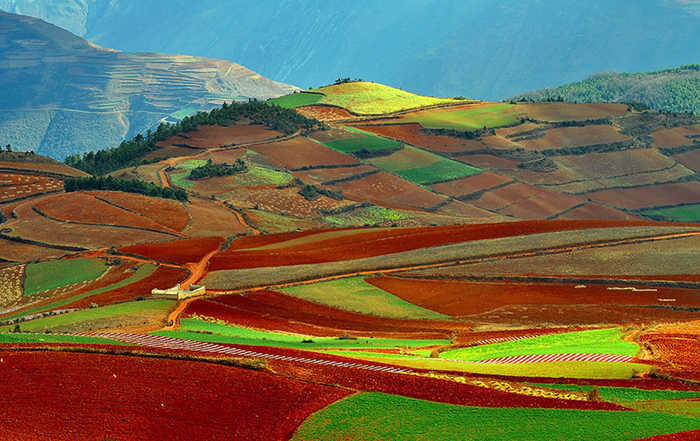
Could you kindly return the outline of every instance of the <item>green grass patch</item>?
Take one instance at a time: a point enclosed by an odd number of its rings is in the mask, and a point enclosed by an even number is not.
[[[299,93],[295,93],[280,97],[268,100],[268,103],[277,105],[287,109],[316,104],[322,100],[323,96],[315,93],[306,93],[303,92]]]
[[[234,176],[234,179],[241,185],[251,186],[268,185],[285,185],[289,183],[294,179],[293,176],[285,172],[259,166],[252,166],[246,173],[242,173]]]
[[[700,398],[700,392],[692,391],[658,390],[650,390],[631,388],[586,385],[566,384],[528,383],[534,386],[565,391],[573,391],[587,393],[594,389],[598,389],[600,393],[601,398],[607,401],[624,402],[659,400],[668,400],[694,398]]]
[[[94,290],[65,299],[43,306],[24,311],[10,316],[3,317],[3,319],[11,319],[28,315],[30,315],[60,307],[91,296],[122,287],[140,280],[151,275],[156,269],[156,265],[150,264],[144,264],[137,269],[130,277],[122,281],[112,285]]]
[[[271,332],[209,322],[197,319],[182,319],[180,331],[157,331],[152,334],[177,338],[207,342],[262,346],[281,347],[303,349],[352,348],[377,348],[418,347],[450,343],[446,340],[421,340],[399,339],[371,338],[343,339],[332,337],[317,337],[301,335],[295,335]]]
[[[490,106],[471,109],[459,109],[455,110],[447,109],[440,109],[415,115],[409,115],[403,118],[401,122],[415,122],[421,124],[424,128],[441,129],[449,129],[465,131],[479,129],[486,127],[498,127],[513,124],[519,121],[518,115],[512,112],[516,107],[508,103],[491,105]]]
[[[374,225],[386,222],[393,222],[407,219],[410,217],[402,212],[389,208],[377,206],[370,206],[357,209],[350,212],[337,215],[322,217],[325,222],[341,226],[357,226]]]
[[[54,316],[47,317],[20,323],[20,327],[24,331],[41,332],[47,329],[77,325],[84,322],[88,322],[104,320],[109,320],[127,316],[132,317],[142,317],[146,315],[166,315],[176,302],[172,300],[160,299],[148,299],[150,300],[137,301],[122,303],[95,308],[91,308]],[[10,325],[0,329],[0,333],[9,330]]]
[[[482,172],[482,170],[454,160],[446,159],[427,166],[398,171],[396,174],[405,179],[414,183],[422,185],[448,180],[456,179],[474,175]]]
[[[515,341],[484,345],[448,351],[441,353],[441,357],[450,359],[472,361],[511,356],[568,353],[594,353],[628,355],[633,356],[640,350],[636,344],[622,340],[622,331],[617,328],[608,329],[561,333]]]
[[[363,277],[353,277],[285,288],[278,290],[289,295],[340,309],[371,315],[391,318],[410,319],[439,319],[448,317],[442,314],[414,305],[399,298],[364,281]]]
[[[700,204],[695,204],[693,205],[689,205],[669,208],[645,210],[641,212],[643,215],[652,216],[660,216],[680,222],[700,222]]]
[[[189,179],[192,170],[199,167],[206,165],[207,161],[205,160],[187,160],[177,165],[175,168],[185,170],[185,172],[174,173],[170,173],[168,176],[172,184],[175,186],[188,189],[194,186],[194,182]]]
[[[344,139],[323,143],[323,144],[332,149],[345,154],[348,154],[362,150],[372,151],[392,149],[400,148],[402,144],[399,141],[391,140],[374,136],[363,136],[361,137]]]
[[[42,334],[4,333],[0,333],[0,343],[67,343],[90,344],[121,345],[128,345],[124,343],[109,339],[83,336],[63,335]]]
[[[324,93],[320,102],[339,106],[359,114],[381,114],[420,107],[443,103],[456,103],[460,101],[449,98],[439,98],[422,96],[377,83],[361,81],[328,86],[312,91]]]
[[[105,261],[100,259],[84,258],[57,260],[30,264],[26,266],[26,276],[24,286],[24,295],[30,295],[64,286],[95,279],[105,272],[107,268]]]
[[[700,424],[699,419],[651,412],[591,411],[552,409],[505,408],[485,408],[445,404],[379,393],[360,393],[334,403],[309,417],[301,426],[292,439],[296,441],[369,440],[435,441],[478,440],[484,441],[527,440],[625,441],[656,435],[697,429]]]

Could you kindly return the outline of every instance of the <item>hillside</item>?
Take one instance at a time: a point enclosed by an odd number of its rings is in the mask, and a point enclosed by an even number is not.
[[[497,101],[521,92],[576,81],[599,72],[640,72],[697,62],[687,57],[700,47],[700,17],[695,0],[641,0],[627,1],[587,0],[544,0],[528,2],[517,0],[414,0],[405,2],[358,0],[351,9],[342,1],[300,3],[292,0],[262,2],[250,9],[246,4],[207,0],[197,1],[175,0],[0,0],[0,9],[36,16],[64,27],[96,44],[126,51],[177,53],[240,61],[266,77],[307,88],[319,86],[341,76],[361,77],[431,96],[466,96]]]
[[[266,99],[292,92],[294,87],[271,81],[237,64],[198,57],[149,53],[126,53],[100,48],[62,29],[37,19],[0,12],[0,87],[4,91],[0,97],[0,133],[2,145],[11,144],[15,150],[31,150],[50,157],[62,159],[68,155],[117,145],[123,140],[155,126],[163,118],[179,119],[197,110],[206,109],[228,100]]]
[[[583,81],[562,86],[524,93],[513,97],[512,100],[547,101],[555,101],[559,99],[570,102],[609,102],[640,103],[654,109],[672,112],[689,112],[700,116],[700,64],[693,64],[675,68],[643,73],[603,73],[595,75]]]

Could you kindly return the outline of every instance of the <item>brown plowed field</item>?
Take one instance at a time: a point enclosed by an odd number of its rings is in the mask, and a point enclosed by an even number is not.
[[[495,222],[508,220],[507,218],[483,209],[477,207],[471,204],[455,200],[440,208],[437,213],[450,216],[465,218],[469,219],[470,222]]]
[[[0,204],[4,202],[10,201],[22,198],[28,198],[33,195],[63,190],[63,181],[56,179],[47,177],[6,173],[0,173]]]
[[[697,172],[700,172],[700,149],[696,149],[685,153],[678,154],[673,156],[677,161],[689,168]]]
[[[431,208],[444,201],[445,197],[431,192],[387,172],[381,172],[361,179],[347,182],[338,183],[336,187],[342,189],[345,196],[358,201],[369,201],[379,205],[395,208]]]
[[[234,149],[228,149],[217,151],[213,151],[206,154],[205,158],[211,158],[214,163],[227,163],[232,164],[238,159],[245,158],[247,150],[240,148],[236,148]]]
[[[175,231],[181,231],[186,227],[189,222],[189,216],[182,203],[169,199],[150,197],[138,194],[110,191],[89,191],[88,194],[107,200],[112,203],[131,211],[136,212],[156,222],[157,223]]]
[[[493,170],[505,170],[516,169],[521,162],[488,154],[470,154],[468,155],[462,155],[454,157],[454,159],[482,169]]]
[[[0,259],[18,262],[28,262],[38,260],[44,260],[59,257],[69,253],[68,251],[53,249],[11,241],[0,238]]]
[[[434,190],[439,192],[456,198],[492,188],[512,181],[512,178],[507,177],[488,172],[442,183],[431,185]]]
[[[546,137],[519,141],[516,142],[528,149],[540,151],[543,150],[601,144],[608,144],[616,142],[628,141],[632,139],[628,136],[620,133],[612,126],[608,125],[595,125],[583,127],[568,127],[551,129],[546,131]]]
[[[531,131],[537,129],[549,127],[545,125],[529,122],[524,123],[511,127],[500,128],[495,130],[497,135],[505,138],[508,137],[517,138],[521,133]],[[521,136],[528,136],[526,134]]]
[[[480,197],[472,202],[475,205],[482,208],[492,210],[500,210],[520,201],[522,201],[534,196],[535,194],[539,194],[542,190],[536,187],[531,186],[527,184],[517,182],[506,186],[486,192]]]
[[[468,241],[550,232],[620,226],[644,225],[649,223],[602,221],[569,221],[557,220],[544,222],[513,222],[436,227],[380,229],[351,229],[330,233],[320,233],[316,239],[313,235],[303,236],[286,244],[269,245],[259,250],[228,250],[213,257],[210,263],[210,271],[225,269],[291,265],[310,263],[330,262],[382,255]]]
[[[417,123],[408,123],[404,124],[372,125],[358,125],[357,128],[383,136],[401,141],[408,144],[424,148],[432,151],[444,153],[451,153],[472,151],[485,149],[488,147],[484,143],[478,140],[470,140],[444,136],[431,136],[423,134],[421,125]]]
[[[378,170],[375,167],[367,165],[359,165],[361,166],[350,167],[328,168],[315,169],[292,172],[293,176],[300,178],[303,182],[313,184],[319,185],[325,182],[339,179],[343,179]]]
[[[624,189],[606,190],[589,193],[585,196],[591,199],[605,204],[628,209],[639,209],[649,207],[677,205],[685,203],[696,203],[700,202],[700,182],[694,181],[695,182],[676,183]]]
[[[242,210],[248,217],[253,226],[266,233],[281,233],[300,230],[315,229],[327,227],[327,224],[309,219],[303,219],[267,212],[262,210],[248,209]]]
[[[558,217],[562,219],[590,219],[613,220],[631,220],[638,219],[638,217],[617,210],[593,203],[587,203],[586,205],[575,208]]]
[[[119,252],[143,256],[158,261],[182,264],[198,262],[207,254],[218,249],[223,245],[224,239],[220,237],[206,237],[202,238],[176,240],[162,243],[148,244],[130,246],[119,249]]]
[[[34,171],[52,173],[73,177],[85,177],[89,175],[82,171],[61,163],[49,163],[27,162],[12,162],[0,161],[0,168],[6,168],[10,169]]]
[[[540,189],[529,198],[517,201],[509,205],[505,208],[499,211],[502,214],[522,219],[540,219],[552,217],[569,209],[576,206],[581,205],[584,201],[574,196],[567,195],[544,189]]]
[[[318,216],[321,210],[333,210],[353,203],[349,201],[340,201],[325,196],[321,196],[313,201],[309,201],[299,194],[299,187],[291,187],[289,188],[266,190],[249,190],[247,193],[247,201],[263,210],[302,218],[306,218]]]
[[[509,305],[666,305],[667,303],[657,301],[660,295],[675,298],[674,306],[683,307],[700,307],[700,298],[692,290],[668,289],[652,292],[612,291],[601,285],[592,285],[578,289],[573,285],[531,283],[469,282],[389,277],[367,278],[368,282],[413,304],[445,314],[453,316],[465,316],[487,312]]]
[[[623,151],[600,153],[591,153],[583,155],[558,156],[556,159],[558,163],[574,171],[580,179],[612,178],[618,176],[642,173],[657,170],[667,169],[674,164],[673,160],[653,149],[637,149]]]
[[[108,175],[123,179],[136,179],[152,183],[159,186],[163,186],[159,174],[159,170],[165,167],[162,163],[154,163],[152,164],[146,164],[135,167],[131,167],[113,172]]]
[[[133,300],[140,297],[146,297],[151,295],[151,290],[155,288],[162,289],[168,289],[185,280],[189,273],[187,270],[177,268],[165,267],[159,267],[149,276],[128,285],[79,300],[66,306],[70,308],[86,308],[95,303],[101,306]]]
[[[695,125],[697,126],[678,127],[667,129],[663,129],[653,132],[651,135],[654,141],[654,146],[659,147],[675,147],[691,145],[693,144],[693,140],[687,136],[692,135],[696,135],[700,133],[700,125]]]
[[[627,113],[627,104],[591,103],[583,103],[579,104],[567,103],[524,103],[518,105],[518,110],[523,113],[536,120],[549,121],[581,120],[598,119],[614,116],[619,116]]]
[[[78,192],[50,196],[37,203],[33,206],[43,213],[53,218],[74,222],[106,225],[125,226],[172,233],[173,231],[156,222],[150,218],[117,207],[104,202],[89,193]]]
[[[173,235],[137,229],[129,229],[107,226],[100,226],[80,224],[74,224],[51,220],[38,214],[32,209],[36,200],[31,200],[17,206],[14,210],[19,219],[7,222],[2,226],[12,228],[11,235],[48,244],[74,246],[88,248],[101,248],[114,246],[118,247],[137,243],[150,242],[158,242],[171,239]],[[42,197],[39,201],[43,201],[47,197]]]
[[[11,306],[22,297],[24,290],[24,283],[25,265],[16,265],[11,267],[0,269],[0,309]]]
[[[252,150],[263,155],[272,163],[276,166],[281,168],[296,169],[304,167],[308,167],[328,165],[344,165],[359,164],[352,156],[343,154],[308,139],[302,137],[298,137],[290,140],[274,143],[256,145],[251,147]]]
[[[560,254],[546,255],[456,266],[427,271],[426,273],[448,276],[491,275],[515,275],[554,274],[576,276],[585,276],[591,274],[605,274],[611,276],[673,274],[693,274],[697,272],[697,251],[700,247],[700,235],[694,237],[603,248],[582,249]]]
[[[354,115],[350,114],[348,111],[340,107],[310,105],[308,106],[302,106],[295,108],[297,112],[309,118],[316,119],[320,121],[333,121],[354,118]]]
[[[482,142],[489,148],[501,150],[513,150],[518,148],[522,148],[520,145],[514,142],[507,138],[501,136],[495,135],[485,136],[481,138]]]
[[[223,126],[210,126],[202,125],[195,131],[173,137],[158,144],[164,146],[179,144],[186,144],[190,146],[206,148],[214,148],[261,141],[283,136],[281,132],[271,130],[262,125],[237,125],[225,127]]]
[[[22,387],[0,387],[5,400],[12,402],[13,406],[4,406],[0,421],[6,440],[58,441],[123,439],[148,441],[211,440],[287,441],[306,417],[348,394],[349,390],[321,385],[256,371],[200,362],[109,355],[50,352],[2,352],[4,363],[0,365],[4,385],[22,385]],[[41,405],[37,407],[37,397],[41,398]]]
[[[194,237],[228,236],[249,233],[250,229],[245,225],[241,224],[236,216],[227,208],[213,201],[197,198],[191,198],[191,204],[186,205],[191,221],[184,231],[187,236]]]

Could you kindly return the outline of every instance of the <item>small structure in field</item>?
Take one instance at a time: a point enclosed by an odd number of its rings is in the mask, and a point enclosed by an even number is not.
[[[205,286],[195,285],[190,285],[188,290],[182,289],[181,284],[177,284],[177,285],[169,289],[162,290],[160,289],[152,289],[152,296],[155,298],[161,298],[168,299],[181,300],[189,298],[198,296],[202,296],[206,294],[206,290]]]

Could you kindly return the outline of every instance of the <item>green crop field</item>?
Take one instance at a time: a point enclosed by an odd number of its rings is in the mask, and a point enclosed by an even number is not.
[[[138,318],[142,318],[146,316],[162,315],[164,319],[168,312],[176,302],[172,300],[158,299],[148,299],[150,300],[137,301],[122,303],[95,308],[91,308],[77,311],[33,320],[20,323],[21,331],[40,332],[48,329],[63,328],[79,325],[81,323],[92,322],[103,324],[107,327],[112,327],[125,317]],[[0,332],[7,332],[12,326],[0,327]],[[110,325],[113,320],[115,323]]]
[[[511,356],[548,354],[569,353],[594,353],[628,355],[633,356],[640,350],[636,344],[621,340],[622,331],[615,328],[610,329],[594,330],[548,335],[516,341],[477,346],[448,351],[441,353],[441,357],[450,359],[472,361]]]
[[[190,172],[195,168],[200,167],[206,164],[208,162],[205,160],[187,160],[177,165],[176,168],[185,170],[185,172],[177,173],[172,173],[168,175],[171,182],[175,186],[187,189],[192,187],[195,183],[189,180]]]
[[[679,415],[689,416],[697,418],[700,418],[700,400],[676,399],[670,400],[661,400],[641,401],[626,403],[621,403],[625,406],[641,411],[650,411],[661,412]]]
[[[382,114],[431,105],[445,103],[459,103],[460,101],[449,98],[439,98],[422,96],[380,84],[369,82],[352,82],[343,84],[327,86],[313,91],[325,94],[320,103],[336,105],[359,114]]]
[[[86,344],[124,345],[127,344],[110,339],[91,337],[67,335],[39,334],[7,333],[0,333],[0,343],[63,343]]]
[[[419,167],[427,167],[437,162],[442,162],[445,158],[427,151],[410,146],[406,146],[402,149],[387,156],[367,159],[369,163],[390,172],[396,172],[408,169],[413,169]]]
[[[288,173],[260,166],[251,166],[247,172],[234,175],[234,180],[241,185],[249,186],[270,185],[286,185],[294,179],[293,176]]]
[[[268,103],[277,105],[287,109],[316,104],[324,97],[322,95],[315,93],[306,93],[302,92],[300,93],[295,93],[280,97],[268,100]]]
[[[107,268],[105,261],[100,259],[79,258],[75,259],[71,259],[50,261],[38,263],[33,263],[26,266],[26,277],[24,287],[24,295],[32,295],[40,292],[94,279],[100,276]]]
[[[296,441],[369,440],[379,441],[400,440],[404,441],[419,440],[444,441],[467,440],[495,441],[512,440],[533,440],[622,441],[662,434],[691,430],[700,427],[700,419],[655,412],[594,411],[551,409],[505,408],[486,408],[445,404],[379,393],[360,393],[334,403],[309,417],[301,426],[291,440]]]
[[[700,204],[696,204],[690,205],[661,209],[644,210],[641,214],[653,216],[661,216],[681,222],[696,222],[700,221]]]
[[[481,173],[482,170],[466,164],[448,159],[446,159],[427,166],[403,170],[395,172],[401,177],[414,183],[422,185],[427,184],[466,177]]]
[[[596,388],[600,393],[601,398],[607,401],[626,402],[660,400],[669,400],[693,398],[700,398],[700,391],[651,390],[631,388],[600,386],[569,384],[527,383],[534,386],[565,391],[574,391],[587,393]]]
[[[406,116],[402,118],[402,122],[413,122],[421,124],[424,128],[440,129],[469,130],[480,129],[484,127],[498,127],[513,124],[519,121],[518,115],[514,113],[516,107],[507,103],[469,109],[459,109],[455,110],[445,109],[438,109],[431,111]]]
[[[362,150],[375,151],[379,150],[396,149],[401,148],[402,144],[397,141],[378,137],[376,136],[368,135],[355,138],[342,139],[340,140],[323,143],[326,146],[342,153],[348,154]]]
[[[131,284],[151,275],[155,271],[156,266],[152,264],[144,264],[137,269],[130,277],[118,283],[84,293],[65,299],[53,303],[28,310],[12,315],[4,317],[4,319],[11,319],[61,307],[82,299]]]
[[[411,304],[364,281],[363,277],[354,277],[303,285],[295,286],[281,289],[280,291],[296,297],[322,304],[345,310],[371,315],[391,318],[414,319],[438,319],[448,317],[439,313]]]
[[[329,216],[322,217],[325,222],[341,226],[354,226],[375,225],[386,222],[393,222],[407,219],[410,217],[403,212],[388,208],[377,206],[370,206],[357,209],[350,212]]]
[[[445,344],[449,344],[449,340],[421,340],[374,338],[366,338],[348,339],[332,337],[321,337],[287,334],[265,331],[260,331],[252,329],[210,322],[192,318],[190,319],[182,319],[180,330],[176,331],[157,331],[152,334],[177,338],[207,342],[263,346],[283,347],[301,349],[354,348],[384,348],[407,347],[420,347]]]

